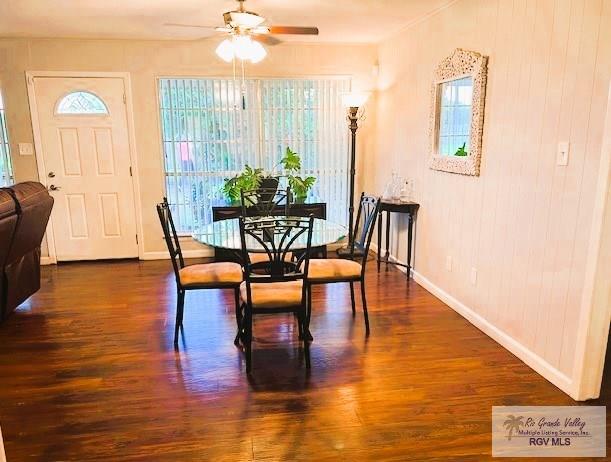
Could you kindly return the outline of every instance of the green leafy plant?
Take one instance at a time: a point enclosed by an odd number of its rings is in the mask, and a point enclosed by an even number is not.
[[[263,169],[259,168],[253,168],[246,164],[243,172],[231,178],[225,179],[222,189],[223,194],[233,203],[240,201],[241,190],[250,190],[258,188],[260,186],[263,176]]]
[[[468,153],[465,149],[466,145],[466,141],[460,148],[458,148],[454,155],[457,156],[467,156],[468,154]]]
[[[272,170],[267,176],[271,177],[280,176],[277,172],[278,168],[282,165],[283,170],[287,171],[290,173],[299,171],[301,168],[301,160],[299,154],[291,150],[290,147],[287,147],[284,155],[279,161],[273,168]]]
[[[295,197],[298,201],[302,201],[306,198],[309,191],[313,186],[316,180],[316,178],[312,176],[308,176],[304,178],[299,176],[289,175],[288,180],[289,185]]]
[[[266,172],[261,168],[252,168],[247,164],[243,172],[231,178],[226,178],[222,188],[222,192],[227,199],[233,203],[240,202],[241,190],[250,190],[259,188],[263,180],[267,178],[279,178],[284,176],[288,179],[288,183],[296,199],[301,201],[306,198],[309,191],[314,185],[316,178],[312,176],[302,177],[297,174],[301,168],[301,160],[299,154],[287,147],[284,155],[270,172]],[[286,174],[280,174],[281,171]]]

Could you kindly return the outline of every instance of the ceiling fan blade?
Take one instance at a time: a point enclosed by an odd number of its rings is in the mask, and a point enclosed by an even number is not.
[[[163,25],[165,26],[176,27],[195,28],[212,29],[218,30],[219,28],[216,26],[197,25],[193,24],[173,23],[164,23]],[[224,27],[220,29],[226,29]]]
[[[310,27],[288,26],[269,26],[270,32],[272,34],[283,34],[306,35],[318,35],[320,30],[316,27]]]
[[[279,39],[268,35],[251,35],[252,40],[257,41],[265,45],[272,46],[278,45],[279,44],[283,41]]]

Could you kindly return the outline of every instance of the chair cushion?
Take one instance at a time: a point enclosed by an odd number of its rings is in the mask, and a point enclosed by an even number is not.
[[[303,280],[295,281],[268,283],[251,283],[251,295],[253,308],[279,308],[298,305],[302,303],[302,288]],[[247,292],[246,281],[240,285],[240,294],[242,302],[246,304],[247,298]]]
[[[327,281],[350,279],[356,279],[360,277],[362,268],[360,264],[351,260],[341,259],[311,259],[309,263],[308,280],[313,281],[318,281],[329,280]]]
[[[180,269],[179,274],[181,284],[186,287],[191,286],[208,286],[212,287],[224,285],[239,284],[243,279],[242,270],[240,265],[236,263],[226,262],[213,263],[190,265]]]
[[[267,253],[261,253],[249,252],[249,257],[251,264],[259,263],[263,262],[267,262],[269,261],[269,257]],[[284,261],[292,261],[293,256],[291,252],[287,252],[287,253],[284,258]]]

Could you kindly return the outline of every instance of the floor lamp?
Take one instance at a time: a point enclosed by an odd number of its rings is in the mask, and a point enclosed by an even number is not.
[[[348,112],[347,118],[351,135],[350,161],[349,180],[349,189],[348,204],[349,218],[348,241],[348,245],[352,254],[354,248],[354,195],[354,191],[356,152],[356,134],[358,127],[358,122],[363,116],[363,107],[369,95],[368,93],[358,93],[352,92],[342,95],[342,101]]]

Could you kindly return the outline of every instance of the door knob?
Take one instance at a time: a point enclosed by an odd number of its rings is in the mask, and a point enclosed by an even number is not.
[[[48,174],[49,179],[50,178],[54,178],[55,177],[55,173],[52,171],[51,170]]]
[[[53,191],[57,191],[61,189],[61,187],[56,186],[52,184],[49,186],[49,190]]]

